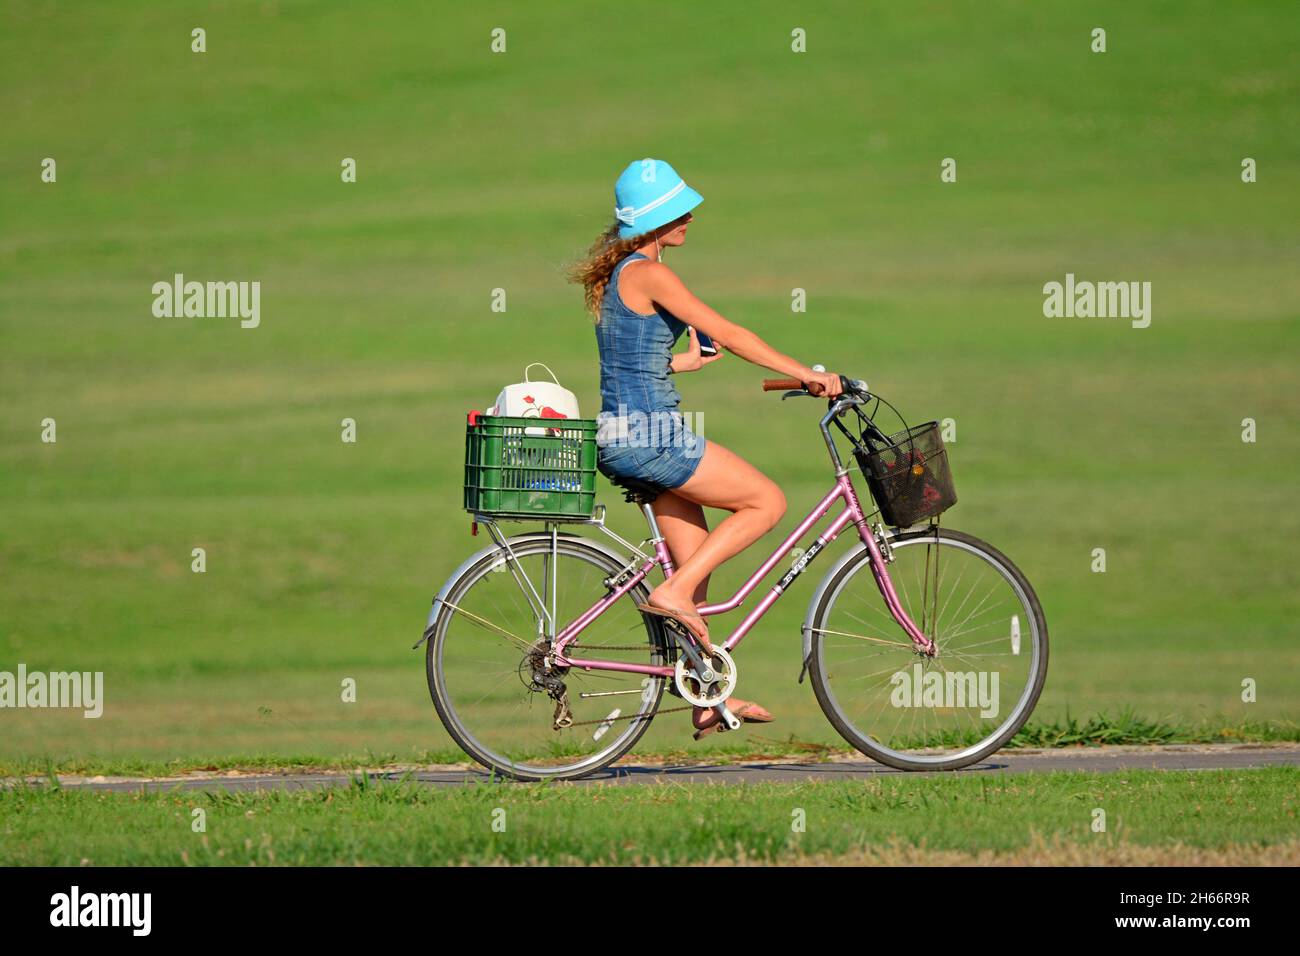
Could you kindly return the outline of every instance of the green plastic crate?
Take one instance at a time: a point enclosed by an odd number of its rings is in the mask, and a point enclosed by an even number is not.
[[[596,477],[596,421],[471,415],[466,428],[464,502],[466,511],[494,515],[516,517],[590,517],[594,509]]]

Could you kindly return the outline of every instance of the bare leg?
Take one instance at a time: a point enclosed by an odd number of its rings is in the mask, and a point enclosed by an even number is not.
[[[653,505],[656,518],[674,562],[679,569],[692,559],[710,536],[702,505],[677,494],[681,489],[662,493]],[[727,703],[734,712],[746,707],[752,717],[771,719],[771,715],[760,705],[733,696]],[[711,709],[696,707],[693,713],[693,724],[699,730],[719,722],[721,718]],[[695,585],[690,595],[692,608],[706,602],[709,575],[706,571]],[[784,509],[784,500],[782,496],[779,511],[758,537],[776,523]],[[698,476],[706,464],[702,462],[693,479]]]
[[[775,526],[785,512],[786,500],[779,487],[747,461],[711,440],[693,477],[673,491],[663,507],[675,532],[684,545],[696,545],[682,561],[664,529],[677,568],[674,575],[650,593],[649,604],[695,612],[697,588],[706,587],[709,576],[716,567],[752,544]],[[733,513],[708,534],[701,511],[697,526],[682,505],[689,503],[728,510]],[[695,618],[693,628],[704,641],[708,640],[707,625]],[[700,530],[707,531],[702,541],[698,539]],[[678,505],[673,499],[683,499]]]
[[[657,521],[673,559],[674,566],[679,567],[694,554],[709,535],[709,531],[703,509],[699,504],[680,497],[673,491],[666,491],[657,497],[652,506]],[[706,601],[708,581],[707,575],[696,587],[691,597],[696,606]]]

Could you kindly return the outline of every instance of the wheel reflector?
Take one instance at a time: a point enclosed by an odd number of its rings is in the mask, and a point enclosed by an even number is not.
[[[606,719],[599,724],[593,735],[593,741],[599,740],[613,725],[613,722],[621,715],[621,710],[616,708],[608,715]]]

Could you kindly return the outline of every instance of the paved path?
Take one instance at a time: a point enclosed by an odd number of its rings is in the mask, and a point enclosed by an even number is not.
[[[1198,745],[1155,747],[1114,747],[1035,751],[1004,751],[959,773],[1014,773],[1060,771],[1114,772],[1139,769],[1183,770],[1249,769],[1278,766],[1300,767],[1300,744],[1262,745]],[[770,761],[723,765],[691,764],[687,765],[623,764],[577,783],[635,784],[656,783],[706,784],[738,784],[760,782],[789,782],[866,779],[901,772],[863,759],[839,759],[825,762]],[[350,784],[355,774],[331,772],[271,774],[230,773],[151,779],[62,777],[63,787],[110,791],[123,791],[171,789],[236,791],[312,789]],[[451,786],[488,780],[483,769],[450,768],[367,773],[375,781],[396,781],[409,774],[410,779],[431,786]]]

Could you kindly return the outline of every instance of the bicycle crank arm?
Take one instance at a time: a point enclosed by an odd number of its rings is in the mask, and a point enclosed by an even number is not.
[[[742,721],[733,714],[724,702],[713,709],[719,714],[724,726],[719,729],[738,730],[742,725]]]
[[[712,681],[714,677],[711,666],[705,661],[696,649],[691,640],[674,631],[674,636],[695,672],[705,681]]]

